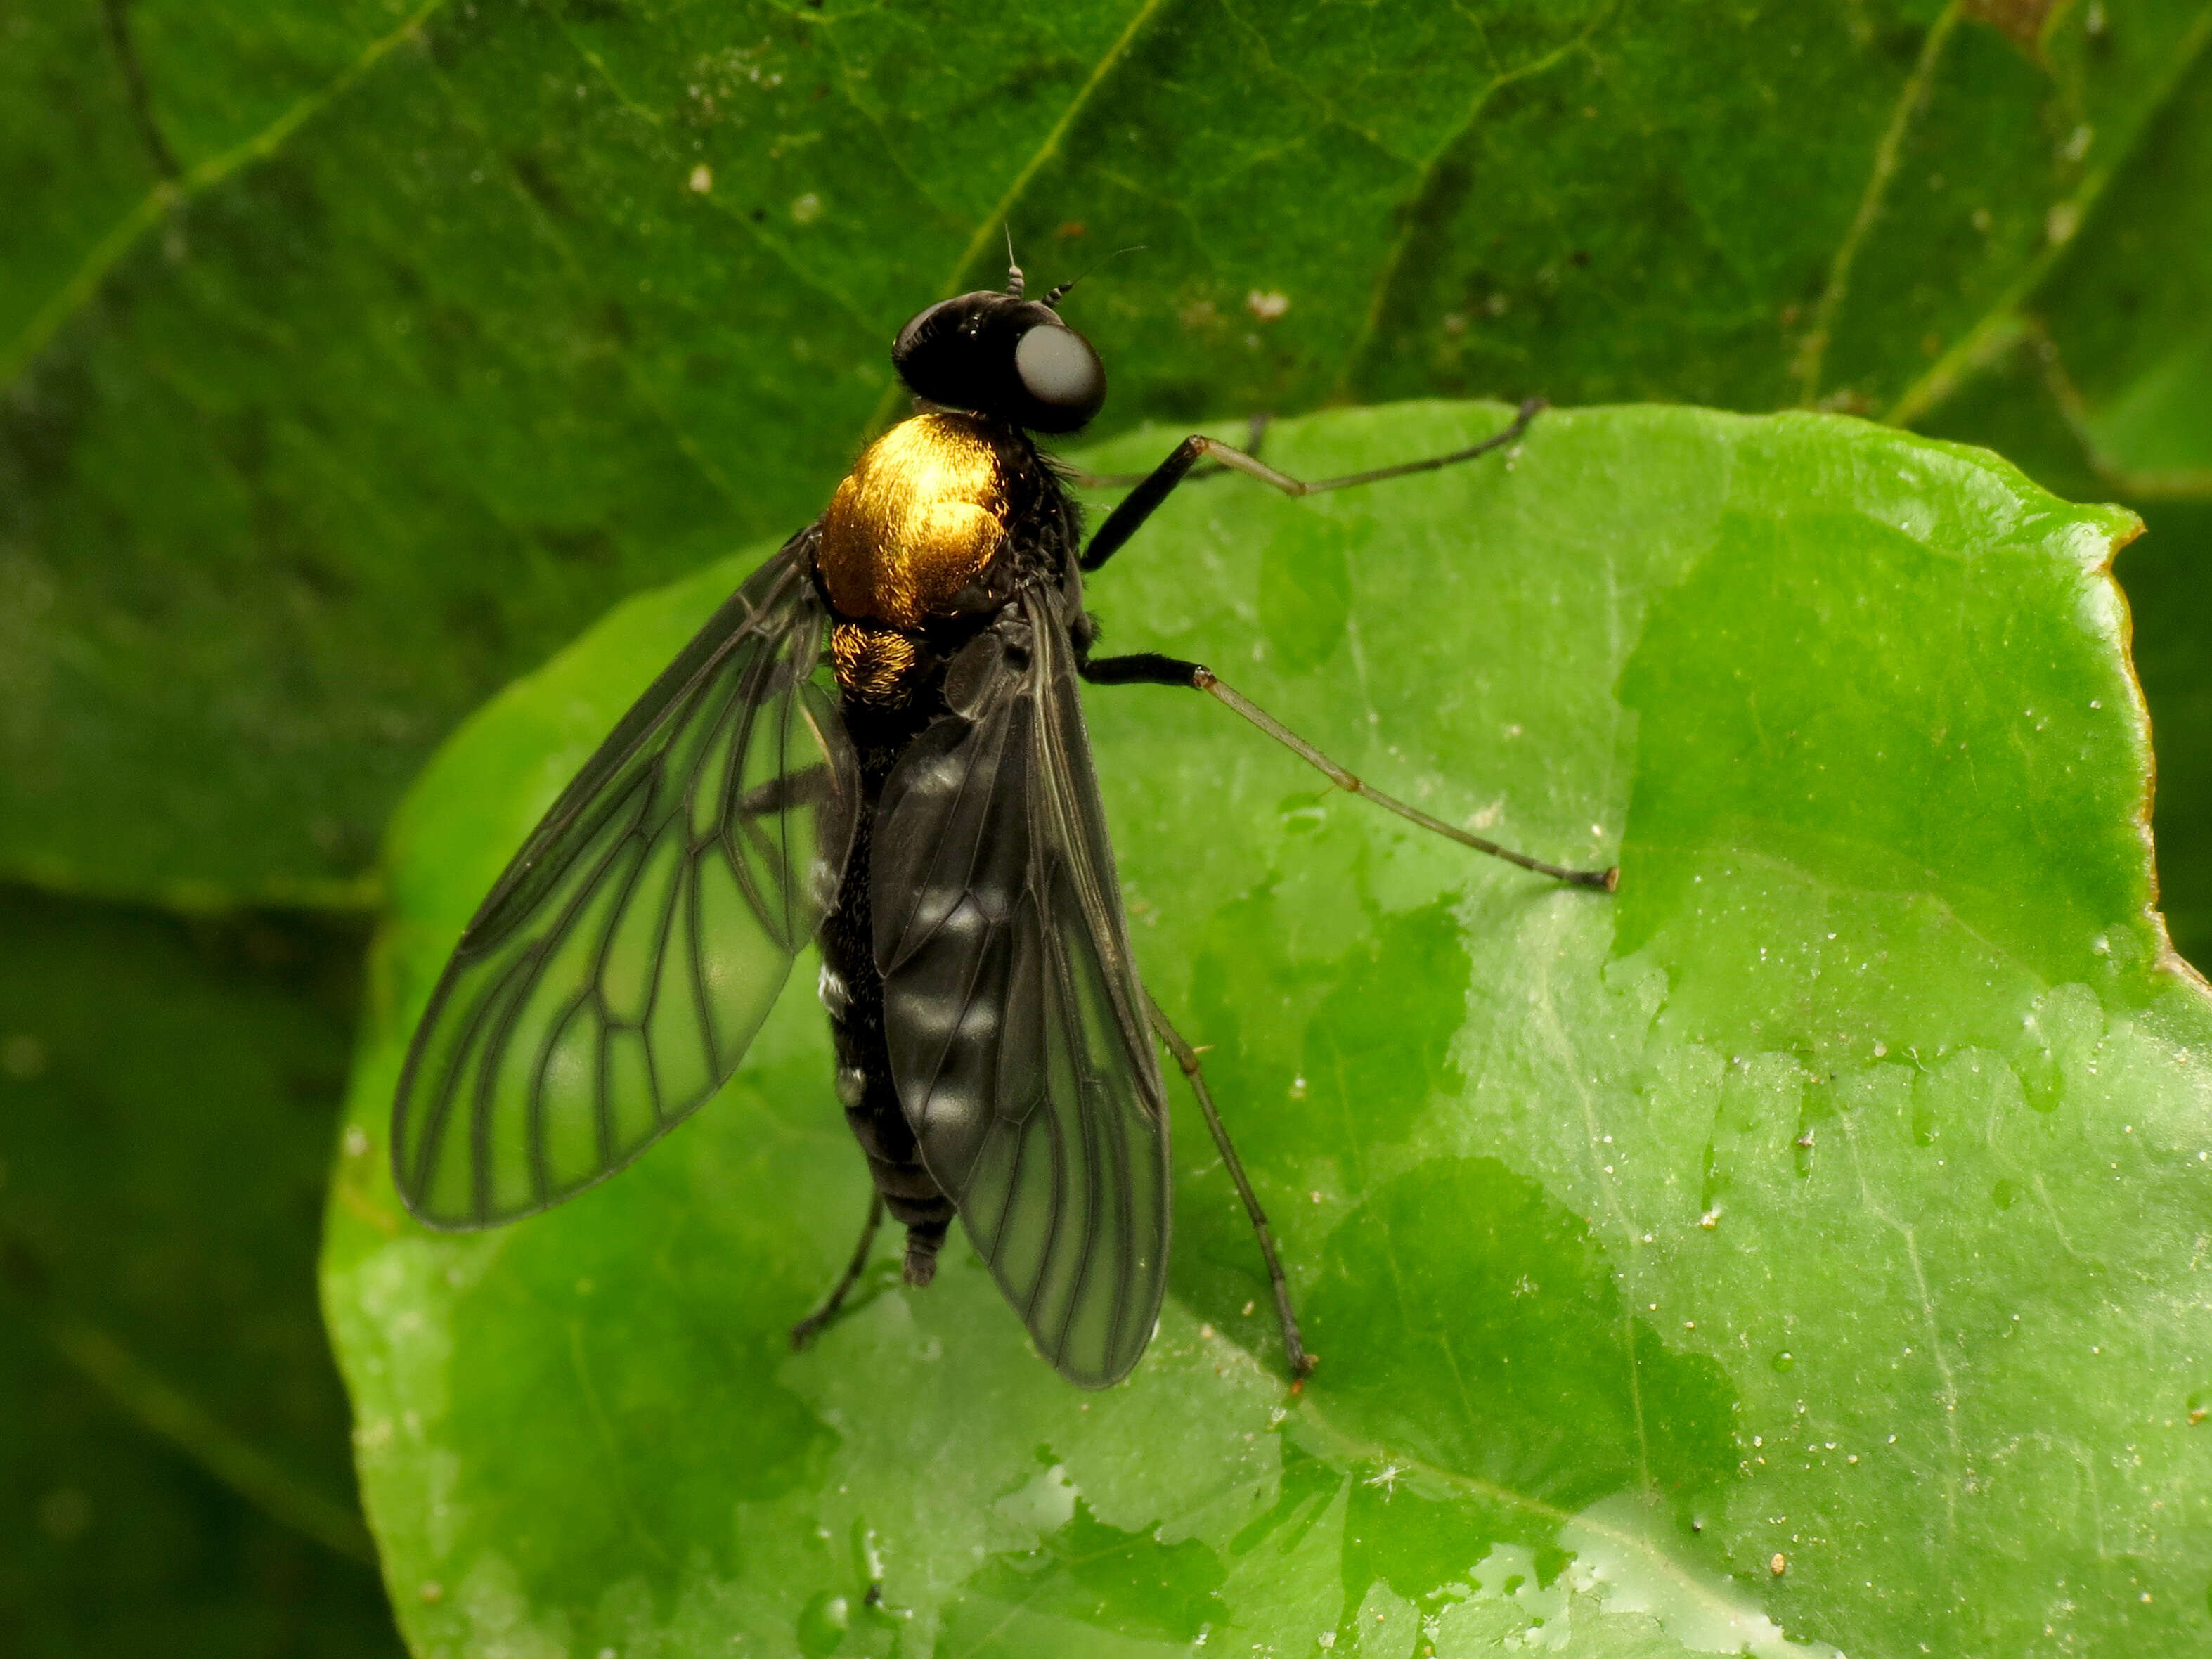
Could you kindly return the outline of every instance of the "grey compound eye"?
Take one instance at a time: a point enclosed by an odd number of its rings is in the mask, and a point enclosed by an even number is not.
[[[1015,367],[1024,390],[1039,405],[1074,417],[1078,426],[1097,410],[1104,398],[1104,374],[1097,356],[1082,335],[1063,325],[1046,324],[1030,328],[1021,337],[1015,349]]]

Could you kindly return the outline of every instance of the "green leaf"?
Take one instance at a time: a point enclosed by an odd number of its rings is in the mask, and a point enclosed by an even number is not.
[[[346,1407],[317,1313],[313,1261],[346,1049],[358,932],[264,918],[204,925],[0,890],[0,1622],[9,1655],[40,1659],[93,1653],[382,1655],[398,1650],[354,1497]]]
[[[902,318],[939,292],[1000,279],[1004,227],[1037,275],[1071,276],[1133,244],[1148,250],[1091,276],[1073,307],[1112,366],[1114,423],[1440,393],[1898,407],[2048,271],[2053,227],[2085,222],[2212,30],[2205,0],[2106,0],[2095,6],[1887,1],[1680,11],[1607,3],[1344,6],[1067,0],[1048,8],[757,1],[218,6],[37,2],[12,28],[0,83],[0,185],[22,211],[21,252],[0,275],[0,867],[48,884],[204,905],[244,897],[356,906],[386,812],[435,742],[465,711],[621,597],[811,515],[891,392],[884,349]]]
[[[1247,1650],[1470,1654],[1524,1634],[1561,1654],[2183,1652],[2211,1635],[2212,1386],[2197,1259],[2212,1218],[2212,1005],[2163,947],[2140,815],[2149,757],[2106,561],[2136,526],[2123,511],[2067,507],[1990,456],[1841,419],[1644,408],[1553,412],[1502,460],[1294,503],[1233,477],[1189,486],[1088,589],[1114,647],[1197,656],[1382,787],[1547,858],[1621,864],[1619,896],[1556,889],[1342,797],[1206,700],[1156,687],[1085,694],[1142,970],[1194,1042],[1277,1228],[1321,1368],[1289,1392],[1254,1244],[1212,1149],[1177,1094],[1176,1264],[1160,1334],[1128,1384],[1085,1395],[1054,1377],[963,1244],[926,1293],[893,1288],[888,1244],[860,1308],[799,1355],[783,1339],[844,1258],[867,1188],[830,1093],[827,1040],[804,965],[726,1097],[624,1176],[543,1218],[485,1237],[431,1236],[404,1221],[384,1171],[386,1114],[408,1029],[476,899],[571,769],[757,552],[631,603],[480,712],[437,757],[393,827],[386,924],[326,1238],[325,1297],[357,1409],[364,1493],[408,1634],[420,1650],[1013,1654]],[[1285,422],[1267,439],[1276,464],[1310,477],[1449,448],[1498,426],[1499,407],[1423,404]],[[1164,453],[1173,428],[1114,442],[1088,459],[1121,470]]]
[[[2212,361],[2203,349],[2212,311],[2212,63],[2200,48],[2172,103],[2037,288],[2014,309],[1996,313],[1934,373],[1915,422],[1923,431],[1994,447],[2051,490],[2083,499],[2113,491],[2145,518],[2147,533],[2118,562],[2134,615],[2132,652],[2156,732],[2158,762],[2154,819],[2161,899],[2177,946],[2193,961],[2212,960],[2212,644],[2197,596],[2212,543]]]
[[[2200,52],[2179,93],[2050,279],[2021,310],[2021,343],[1931,425],[1940,432],[1996,444],[2046,484],[2064,492],[2116,491],[2143,514],[2148,532],[2119,564],[2134,613],[2133,653],[2154,720],[2159,759],[2154,819],[2161,896],[2178,946],[2195,962],[2212,961],[2212,639],[2198,596],[2212,544],[2212,64]]]

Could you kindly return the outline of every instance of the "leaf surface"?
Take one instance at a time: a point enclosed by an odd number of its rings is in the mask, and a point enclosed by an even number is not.
[[[1381,787],[1543,857],[1621,865],[1618,896],[1559,890],[1417,833],[1340,793],[1203,699],[1156,687],[1085,696],[1142,971],[1194,1042],[1279,1232],[1321,1368],[1302,1394],[1286,1389],[1253,1243],[1197,1116],[1176,1096],[1176,1253],[1160,1334],[1128,1384],[1094,1396],[1058,1382],[963,1246],[922,1294],[891,1287],[888,1243],[859,1309],[800,1355],[783,1338],[844,1259],[867,1188],[834,1105],[824,1028],[799,975],[724,1097],[625,1177],[532,1222],[480,1237],[431,1237],[403,1221],[384,1173],[385,1116],[410,1023],[476,898],[599,734],[757,556],[742,556],[631,602],[467,723],[396,820],[372,1004],[330,1216],[325,1297],[359,1416],[363,1489],[404,1628],[419,1651],[902,1653],[1122,1655],[1210,1650],[1473,1655],[1511,1637],[1565,1654],[2187,1651],[2210,1635],[2212,1395],[2197,1243],[2212,1224],[2212,1006],[2164,948],[2142,817],[2149,751],[2106,563],[2130,516],[2063,504],[1987,455],[1838,418],[1642,409],[1555,411],[1504,461],[1293,503],[1231,477],[1186,489],[1089,588],[1111,647],[1195,656]],[[1447,449],[1497,427],[1498,406],[1415,404],[1283,423],[1269,458],[1309,477]],[[1164,454],[1179,430],[1149,430],[1091,458],[1119,470]]]

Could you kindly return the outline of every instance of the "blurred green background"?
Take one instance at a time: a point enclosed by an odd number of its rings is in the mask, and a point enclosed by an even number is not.
[[[626,594],[811,517],[869,426],[895,406],[884,347],[901,319],[936,295],[1002,281],[1004,225],[1035,278],[1056,282],[1139,243],[1069,302],[1115,377],[1100,429],[1434,395],[1837,409],[1996,448],[2062,495],[2130,505],[2149,530],[2120,560],[2160,762],[2155,827],[2166,912],[2184,954],[2212,955],[2212,684],[2202,593],[2212,520],[2212,6],[2166,0],[1838,0],[1723,6],[1088,0],[1052,5],[301,0],[15,0],[0,30],[0,1648],[12,1654],[394,1652],[352,1492],[345,1412],[316,1314],[312,1264],[386,812],[459,717]]]

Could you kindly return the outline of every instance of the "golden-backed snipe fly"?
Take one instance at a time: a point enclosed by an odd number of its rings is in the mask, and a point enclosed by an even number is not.
[[[1150,1341],[1166,1282],[1170,1218],[1168,1114],[1154,1034],[1179,1060],[1249,1215],[1274,1291],[1292,1376],[1309,1369],[1267,1221],[1204,1086],[1195,1052],[1168,1023],[1136,975],[1076,685],[1164,684],[1202,690],[1352,791],[1433,831],[1560,881],[1610,888],[1613,873],[1549,866],[1436,820],[1365,785],[1196,664],[1149,653],[1098,658],[1081,580],[1114,555],[1202,459],[1298,495],[1467,462],[1517,438],[1541,405],[1533,402],[1495,436],[1451,454],[1304,483],[1212,438],[1191,436],[1131,489],[1085,543],[1066,474],[1031,438],[1079,430],[1103,405],[1106,375],[1093,347],[1057,313],[1068,285],[1028,300],[1018,265],[1005,293],[974,292],[925,308],[900,331],[891,354],[918,411],[866,448],[823,513],[750,577],[635,703],[548,811],[468,924],[416,1030],[394,1103],[392,1170],[409,1209],[433,1228],[480,1229],[544,1210],[623,1168],[713,1096],[738,1065],[805,944],[816,941],[836,1054],[836,1088],[876,1188],[851,1266],[793,1340],[820,1328],[859,1277],[885,1210],[905,1226],[904,1281],[925,1286],[956,1214],[1044,1356],[1071,1382],[1100,1388],[1126,1376]]]

